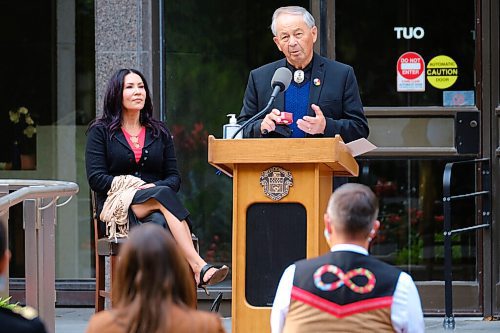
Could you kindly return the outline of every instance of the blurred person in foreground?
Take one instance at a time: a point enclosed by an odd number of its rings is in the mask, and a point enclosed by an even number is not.
[[[46,330],[43,324],[37,315],[37,311],[29,306],[24,307],[11,304],[10,308],[0,307],[0,332],[25,333],[46,333]],[[7,271],[11,255],[11,254],[7,247],[7,236],[6,229],[3,223],[1,221],[0,224],[0,290],[3,290],[8,281],[4,273]]]
[[[369,131],[367,120],[365,116],[354,71],[351,66],[323,57],[314,52],[313,46],[317,39],[317,30],[314,17],[304,8],[297,6],[276,8],[272,18],[271,29],[274,36],[273,40],[280,51],[284,54],[285,58],[265,65],[251,71],[244,96],[242,109],[238,119],[238,124],[243,124],[265,107],[272,93],[271,82],[275,71],[281,67],[286,67],[292,72],[293,80],[284,94],[278,94],[274,103],[274,108],[264,116],[251,122],[243,131],[243,136],[251,138],[268,137],[292,137],[296,138],[313,137],[332,137],[339,134],[345,142],[368,137]],[[292,123],[282,124],[282,111],[294,114]]]
[[[164,228],[152,223],[147,223],[132,229],[127,240],[121,249],[113,290],[113,306],[111,310],[102,311],[92,316],[87,329],[86,333],[184,333],[197,332],[218,333],[225,332],[220,318],[217,314],[195,310],[196,306],[196,299],[190,271],[173,238]]]
[[[273,333],[284,332],[400,332],[411,333],[424,332],[425,328],[419,294],[411,277],[406,273],[369,255],[368,250],[370,242],[375,236],[380,225],[378,219],[378,200],[372,191],[365,185],[350,183],[341,186],[331,196],[324,218],[326,239],[331,248],[331,252],[316,258],[298,261],[286,269],[279,283],[271,314],[271,327]]]

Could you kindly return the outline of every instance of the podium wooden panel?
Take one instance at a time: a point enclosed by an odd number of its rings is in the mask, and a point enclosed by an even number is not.
[[[249,304],[246,298],[246,265],[247,211],[250,206],[257,203],[301,203],[306,209],[306,257],[313,257],[326,253],[328,249],[323,233],[324,228],[323,217],[332,189],[333,176],[358,176],[358,165],[339,136],[331,138],[283,139],[216,139],[210,134],[208,142],[208,162],[229,176],[233,177],[233,213],[232,268],[232,332],[238,333],[251,332],[270,332],[270,306],[256,306]],[[275,165],[293,173],[293,183],[288,195],[278,201],[272,200],[266,196],[260,182],[261,173]]]

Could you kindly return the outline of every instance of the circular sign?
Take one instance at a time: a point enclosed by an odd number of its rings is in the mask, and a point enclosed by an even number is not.
[[[418,54],[414,52],[406,52],[400,56],[397,62],[397,70],[400,75],[404,78],[410,80],[416,79],[423,74],[425,66],[423,58]]]
[[[430,84],[436,88],[441,89],[445,89],[451,87],[455,83],[458,78],[458,67],[456,62],[451,58],[442,54],[431,59],[428,64],[426,72],[427,80]]]

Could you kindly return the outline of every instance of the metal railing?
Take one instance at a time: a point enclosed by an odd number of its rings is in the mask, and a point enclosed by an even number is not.
[[[40,317],[46,326],[49,333],[55,333],[55,303],[56,299],[55,288],[55,226],[57,218],[56,209],[64,205],[78,192],[79,188],[77,184],[71,182],[48,180],[6,179],[0,179],[0,220],[8,220],[10,207],[23,201],[23,221],[25,232],[26,304],[37,309]],[[62,204],[57,202],[59,198],[67,198]]]
[[[490,208],[491,202],[489,190],[478,191],[469,193],[455,195],[451,195],[451,181],[453,166],[457,164],[480,164],[481,178],[481,189],[491,189],[490,167],[489,158],[479,159],[447,163],[444,170],[443,177],[443,199],[444,221],[444,269],[445,291],[445,317],[443,323],[444,330],[455,330],[455,320],[453,314],[452,276],[452,235],[460,233],[488,228],[490,227]],[[451,223],[451,201],[474,197],[480,197],[484,197],[482,204],[482,223],[477,225],[453,230]]]

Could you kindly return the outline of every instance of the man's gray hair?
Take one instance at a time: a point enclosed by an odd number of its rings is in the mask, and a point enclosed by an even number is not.
[[[281,7],[276,9],[272,17],[271,30],[274,36],[278,35],[277,34],[276,27],[276,20],[279,15],[283,14],[298,15],[302,15],[305,23],[310,28],[315,27],[315,20],[313,16],[304,8],[299,6],[288,6],[286,7]]]
[[[349,183],[343,185],[334,191],[330,198],[327,209],[327,214],[334,225],[347,235],[355,236],[369,233],[373,226],[373,222],[377,219],[378,213],[378,199],[370,188],[364,185],[355,183]]]

